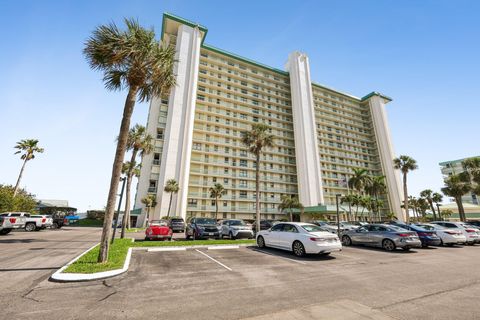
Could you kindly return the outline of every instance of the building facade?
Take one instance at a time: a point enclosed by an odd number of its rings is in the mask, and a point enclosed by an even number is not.
[[[480,157],[480,156],[476,156],[478,157],[474,157],[459,159],[457,160],[447,161],[439,163],[441,172],[444,178],[445,179],[454,174],[459,174],[464,172],[465,170],[462,162],[468,159],[476,158]],[[479,201],[477,195],[471,192],[467,194],[462,197],[462,202],[475,205],[479,205]],[[449,201],[454,201],[453,198]]]
[[[135,208],[142,208],[141,199],[150,193],[157,195],[157,205],[152,210],[154,219],[167,215],[171,195],[163,191],[168,179],[175,179],[181,188],[177,194],[172,195],[171,214],[184,217],[197,216],[213,217],[216,203],[209,197],[209,188],[218,182],[224,186],[226,193],[219,201],[219,218],[241,218],[252,219],[255,212],[255,159],[241,143],[242,132],[249,131],[254,123],[264,123],[270,126],[270,133],[275,136],[275,147],[266,150],[261,160],[260,177],[260,210],[263,218],[278,218],[281,213],[278,208],[282,195],[297,195],[305,207],[321,206],[330,212],[335,204],[335,195],[348,193],[346,182],[350,176],[353,168],[365,168],[373,175],[385,175],[388,191],[384,197],[386,211],[392,211],[403,221],[403,213],[400,208],[401,192],[398,174],[393,167],[394,154],[387,121],[385,106],[391,99],[374,91],[361,99],[312,82],[308,57],[298,51],[289,55],[285,70],[276,69],[205,44],[206,28],[170,14],[163,14],[162,40],[176,46],[176,65],[177,83],[168,97],[159,97],[151,101],[146,130],[155,138],[155,151],[142,159],[142,167],[136,194]]]

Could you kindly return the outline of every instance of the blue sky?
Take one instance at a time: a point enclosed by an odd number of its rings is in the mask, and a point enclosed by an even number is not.
[[[359,96],[376,90],[394,98],[387,108],[396,154],[409,154],[418,161],[419,169],[410,176],[410,194],[416,194],[427,187],[438,191],[442,185],[438,162],[480,154],[475,128],[480,121],[480,109],[477,97],[480,87],[480,41],[479,1],[177,1],[0,1],[0,32],[2,43],[0,54],[0,120],[0,183],[14,184],[21,165],[19,157],[13,154],[16,141],[26,138],[38,138],[45,151],[27,166],[21,185],[42,199],[66,199],[81,210],[104,208],[106,197],[125,92],[110,92],[104,89],[100,73],[90,70],[81,52],[85,40],[97,25],[110,22],[122,23],[122,17],[136,17],[143,26],[152,26],[160,33],[163,12],[170,12],[202,24],[208,28],[207,43],[283,70],[289,53],[295,50],[304,51],[310,58],[312,79],[316,82]],[[149,105],[137,104],[132,123],[145,123]]]

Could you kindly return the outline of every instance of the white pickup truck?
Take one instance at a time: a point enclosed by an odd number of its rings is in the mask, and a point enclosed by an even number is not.
[[[5,235],[9,233],[14,229],[20,229],[25,227],[26,221],[26,217],[16,212],[8,212],[0,214],[0,235]]]
[[[8,213],[3,213],[5,214],[9,217],[13,217],[24,218],[24,228],[26,232],[38,231],[42,229],[46,228],[47,220],[46,216],[38,215],[33,215],[29,213],[25,212],[6,212]]]

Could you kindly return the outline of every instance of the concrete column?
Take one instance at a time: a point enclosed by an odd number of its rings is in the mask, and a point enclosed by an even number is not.
[[[153,213],[153,218],[157,219],[167,214],[171,195],[163,191],[168,179],[175,179],[181,188],[178,194],[174,194],[170,211],[171,215],[186,217],[187,200],[194,120],[200,48],[202,37],[200,30],[196,27],[191,27],[183,24],[178,27],[176,42],[176,53],[175,58],[177,62],[174,68],[174,72],[177,76],[177,83],[170,93],[168,107],[167,122],[164,134],[164,143],[157,187],[157,203]],[[147,169],[142,169],[142,173],[148,174]],[[161,103],[154,100],[152,105]]]
[[[379,155],[383,173],[386,178],[387,187],[390,210],[396,214],[398,220],[405,221],[404,211],[401,208],[401,198],[402,190],[398,171],[394,169],[393,159],[395,158],[395,155],[392,142],[385,107],[387,100],[378,95],[373,95],[368,101],[370,109]]]
[[[322,178],[318,145],[317,130],[315,120],[314,105],[308,57],[304,54],[299,52],[294,52],[289,55],[287,69],[290,74],[290,80],[295,147],[299,200],[305,206],[315,206],[319,204],[324,204]]]

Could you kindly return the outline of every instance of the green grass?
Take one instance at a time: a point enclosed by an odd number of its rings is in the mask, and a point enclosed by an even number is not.
[[[103,225],[103,221],[98,220],[94,219],[82,219],[78,220],[78,223],[72,224],[72,226],[76,226],[93,227],[102,227]]]
[[[129,228],[131,229],[126,229],[126,233],[133,233],[141,231],[143,231],[147,228]]]
[[[255,244],[255,240],[212,240],[178,241],[138,241],[134,242],[130,239],[116,239],[110,247],[108,261],[107,263],[97,263],[97,260],[99,252],[99,247],[98,245],[64,270],[65,273],[93,273],[107,271],[122,268],[129,248],[132,247],[152,247],[175,246],[211,245],[244,244]]]
[[[205,245],[209,245],[242,244],[255,244],[255,240],[249,240],[243,239],[245,240],[203,240],[181,241],[136,241],[131,245],[136,247],[140,247],[173,246],[182,246]]]
[[[98,245],[83,256],[64,270],[65,273],[93,273],[107,271],[122,268],[129,248],[132,244],[132,239],[116,239],[110,247],[109,251],[108,262],[104,263],[97,263],[97,260],[99,252],[99,247]]]

